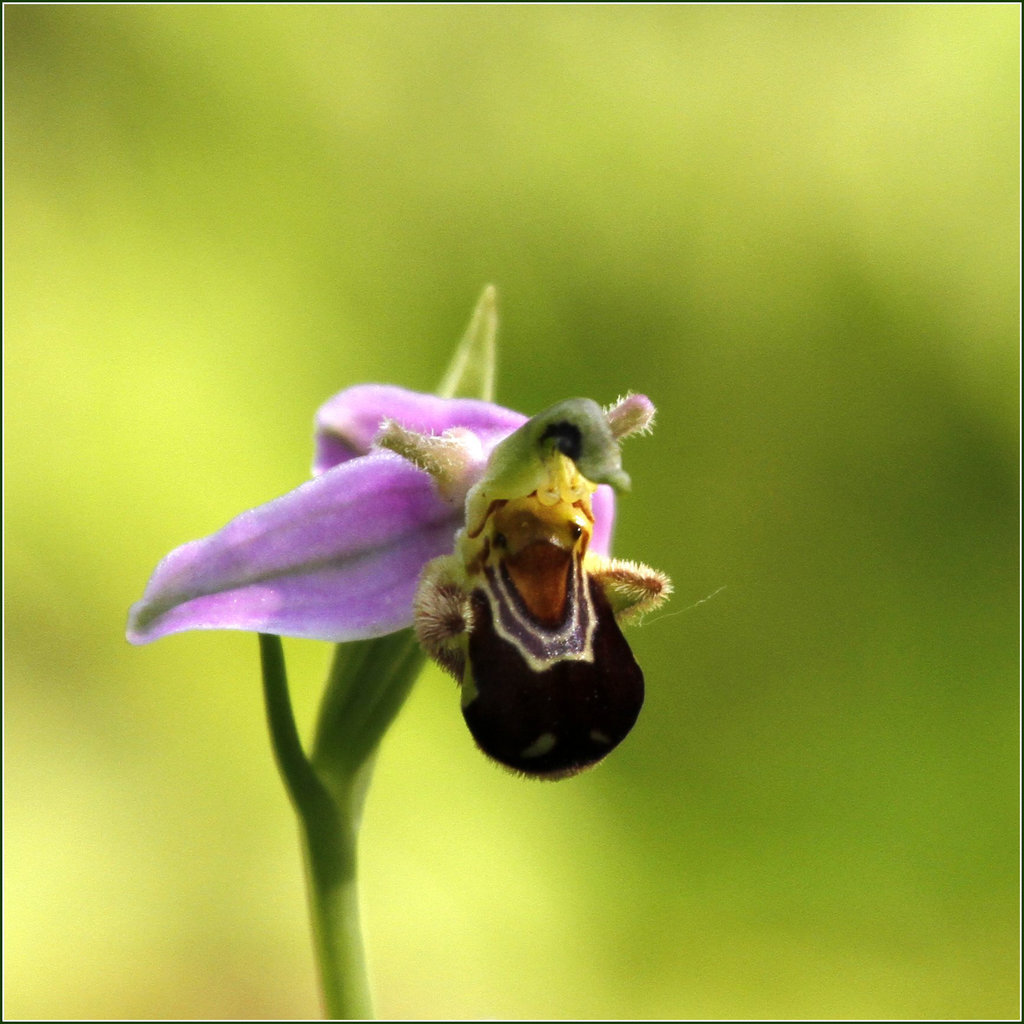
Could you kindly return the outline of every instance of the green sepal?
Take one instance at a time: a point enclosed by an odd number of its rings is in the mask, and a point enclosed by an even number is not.
[[[493,285],[487,285],[484,290],[475,308],[465,333],[436,392],[440,398],[468,397],[493,402],[496,360],[497,306],[497,293]]]

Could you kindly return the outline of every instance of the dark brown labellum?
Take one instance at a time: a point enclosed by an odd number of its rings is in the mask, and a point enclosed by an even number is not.
[[[588,647],[590,658],[572,657],[555,658],[539,669],[526,658],[518,645],[500,635],[495,626],[491,601],[481,588],[472,593],[473,628],[469,640],[469,664],[474,692],[467,692],[462,714],[482,752],[513,770],[536,777],[559,778],[572,775],[602,760],[631,731],[645,699],[643,677],[600,585],[586,578],[567,588],[570,603],[582,596],[586,616],[593,615],[593,633]],[[535,620],[537,639],[555,631]]]

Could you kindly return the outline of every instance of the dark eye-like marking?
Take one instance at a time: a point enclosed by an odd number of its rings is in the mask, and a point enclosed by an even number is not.
[[[507,548],[508,541],[504,533],[496,532],[493,539],[493,546],[497,549],[503,549]]]
[[[561,421],[548,425],[539,439],[541,443],[553,438],[555,442],[554,447],[563,454],[575,462],[580,459],[582,451],[582,435],[580,429],[575,425],[567,421]]]
[[[578,540],[581,536],[583,531],[581,525],[574,523],[570,527],[570,533],[574,541]]]

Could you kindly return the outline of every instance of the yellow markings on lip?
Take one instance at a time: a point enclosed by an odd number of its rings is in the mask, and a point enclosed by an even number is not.
[[[574,558],[581,559],[589,539],[590,523],[583,511],[563,502],[550,506],[540,503],[534,495],[504,503],[493,515],[492,543],[494,552],[505,568],[512,583],[532,618],[542,626],[555,627],[564,620],[567,611],[570,570]]]
[[[583,553],[591,531],[591,519],[586,510],[564,503],[549,506],[541,503],[534,494],[522,498],[509,501],[492,514],[492,544],[504,559],[514,557],[532,544],[544,543],[568,552],[578,549]]]
[[[553,508],[563,505],[578,508],[592,523],[591,496],[597,486],[582,476],[573,461],[562,453],[556,451],[550,454],[540,468],[540,473],[529,482],[519,494],[507,491],[504,495],[492,497],[485,492],[479,493],[467,508],[467,523],[465,535],[468,539],[477,539],[493,515],[510,500],[531,499],[536,507]],[[528,491],[524,490],[527,485],[533,488]]]
[[[467,529],[467,537],[474,539],[479,536],[491,515],[498,509],[508,502],[506,499],[496,499],[491,502],[483,516],[481,518],[479,524],[471,529]]]

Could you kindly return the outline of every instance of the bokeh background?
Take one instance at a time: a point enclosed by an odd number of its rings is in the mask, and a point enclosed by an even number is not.
[[[6,567],[5,1016],[47,1018],[295,1017],[319,1013],[295,827],[266,742],[252,635],[195,632],[134,650],[122,639],[126,612],[164,552],[297,485],[309,472],[311,415],[325,397],[359,380],[433,389],[485,283],[502,296],[499,399],[529,413],[576,393],[608,403],[627,388],[649,393],[661,409],[656,432],[625,449],[635,492],[621,502],[615,551],[665,569],[677,584],[672,604],[629,635],[648,678],[648,703],[634,734],[600,769],[573,781],[539,785],[501,773],[473,749],[450,681],[426,671],[381,750],[362,843],[363,911],[380,1016],[440,1018],[717,1017],[1013,1017],[1018,1011],[1017,553],[1019,9],[1016,5],[772,7],[28,6],[6,7]],[[287,642],[295,700],[308,732],[330,652],[323,644]]]

